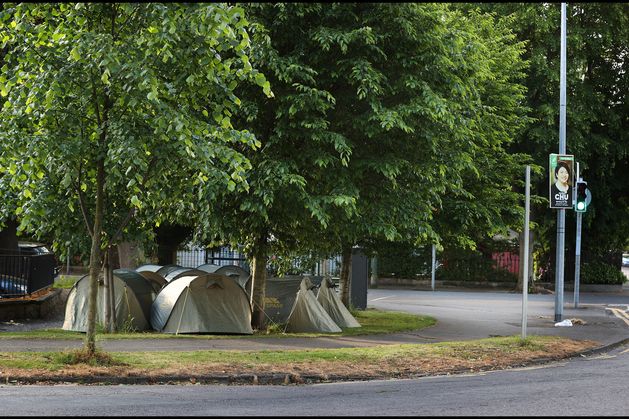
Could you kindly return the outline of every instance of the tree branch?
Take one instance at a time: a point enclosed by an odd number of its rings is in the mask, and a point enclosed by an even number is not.
[[[82,162],[79,163],[78,178],[78,185],[77,189],[79,200],[80,207],[85,224],[90,237],[93,237],[93,231],[92,226],[89,221],[87,211],[85,204],[85,199],[81,189]]]
[[[122,234],[123,230],[128,224],[135,215],[137,211],[137,207],[131,207],[118,229],[109,241],[108,244],[109,247],[113,246],[118,240]],[[153,156],[147,168],[147,170],[142,180],[139,184],[139,189],[143,192],[147,191],[145,185],[150,178],[153,173],[152,169],[156,163],[157,160],[155,156]]]

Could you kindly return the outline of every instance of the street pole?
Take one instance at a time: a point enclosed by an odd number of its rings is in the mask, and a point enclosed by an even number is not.
[[[580,211],[576,211],[576,233],[575,256],[575,268],[574,291],[574,308],[578,308],[579,300],[580,274],[580,266],[581,244],[582,213]],[[581,181],[580,172],[580,166],[577,161],[577,170],[575,178]],[[576,193],[573,193],[573,197],[576,197]]]
[[[432,291],[435,291],[435,287],[436,261],[436,245],[432,243],[432,248],[431,267],[432,265],[431,274],[431,285]]]
[[[581,241],[582,212],[577,212],[576,217],[576,229],[577,227],[576,236],[575,261],[575,272],[574,295],[574,308],[578,308],[579,300],[580,274]]]
[[[522,339],[526,339],[527,335],[527,309],[528,287],[528,283],[529,243],[529,224],[530,202],[530,165],[526,165],[525,205],[524,239],[523,275],[522,302],[522,330],[521,335]]]
[[[564,257],[565,235],[565,209],[558,209],[557,218],[557,235],[555,293],[555,322],[562,322],[563,308],[564,274]],[[559,154],[566,154],[566,140],[565,136],[566,132],[566,3],[561,3],[561,33],[560,56],[560,121],[559,128]]]

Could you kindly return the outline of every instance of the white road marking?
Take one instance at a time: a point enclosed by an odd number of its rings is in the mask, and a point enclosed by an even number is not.
[[[629,316],[622,310],[614,308],[605,308],[610,311],[611,311],[614,315],[622,320],[629,326]]]
[[[374,299],[368,301],[376,301],[395,297],[395,295],[391,296],[387,296]]]

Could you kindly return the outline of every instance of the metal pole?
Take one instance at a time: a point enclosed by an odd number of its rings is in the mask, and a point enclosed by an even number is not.
[[[525,211],[524,234],[524,250],[523,271],[522,269],[523,277],[522,300],[522,330],[521,335],[522,339],[526,339],[527,333],[527,309],[528,287],[528,279],[529,231],[530,196],[530,165],[526,165],[525,204]]]
[[[432,243],[432,248],[431,267],[432,267],[431,272],[431,285],[432,291],[435,291],[435,287],[436,261],[436,245]]]
[[[557,238],[556,261],[555,296],[555,322],[562,321],[563,309],[564,273],[564,256],[565,234],[565,209],[558,209],[557,220]],[[566,140],[565,136],[566,132],[566,3],[561,3],[561,35],[560,58],[560,101],[559,154],[566,154]]]
[[[574,308],[578,308],[579,300],[580,274],[581,241],[582,212],[577,212],[576,217],[577,228],[576,235],[575,263],[575,272],[574,295]]]

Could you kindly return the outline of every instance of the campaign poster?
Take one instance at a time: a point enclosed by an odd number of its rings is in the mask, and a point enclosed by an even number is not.
[[[549,175],[549,194],[550,208],[563,209],[569,209],[573,207],[573,190],[574,174],[573,170],[574,164],[574,155],[550,154]]]

